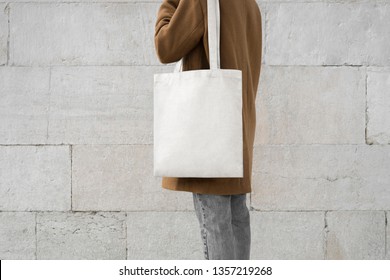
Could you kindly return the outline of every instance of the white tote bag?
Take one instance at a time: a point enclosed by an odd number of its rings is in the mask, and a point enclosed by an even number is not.
[[[154,176],[179,177],[243,177],[243,135],[242,112],[242,71],[237,69],[220,69],[220,13],[218,0],[207,0],[208,20],[208,31],[210,62],[210,69],[179,71],[182,67],[182,59],[177,63],[173,73],[164,73],[154,74]]]

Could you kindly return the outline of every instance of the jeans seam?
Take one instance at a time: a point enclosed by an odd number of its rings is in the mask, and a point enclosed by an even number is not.
[[[207,235],[206,229],[205,226],[205,213],[201,199],[197,194],[199,205],[201,209],[202,225],[202,236],[204,247],[203,245],[204,249],[205,258],[208,259],[209,259],[208,252]]]

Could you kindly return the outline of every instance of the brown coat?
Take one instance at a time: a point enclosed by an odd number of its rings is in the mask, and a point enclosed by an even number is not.
[[[255,100],[260,76],[262,49],[262,19],[260,10],[255,0],[219,0],[220,6],[220,59],[221,69],[239,69],[243,71],[243,122],[244,178],[184,178],[162,177],[162,188],[179,191],[186,191],[205,194],[217,194],[221,195],[251,193],[251,187],[253,148],[256,124]],[[207,0],[164,0],[158,11],[154,37],[156,53],[161,63],[173,63],[184,57],[182,71],[200,69],[209,69],[209,61],[207,11]]]

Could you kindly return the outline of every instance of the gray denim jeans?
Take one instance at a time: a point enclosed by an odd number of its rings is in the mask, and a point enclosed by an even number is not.
[[[199,223],[201,236],[203,243],[204,259],[245,260],[250,260],[250,255],[251,236],[250,229],[250,215],[246,203],[246,194],[230,195],[218,195],[193,193],[193,198],[195,210]]]

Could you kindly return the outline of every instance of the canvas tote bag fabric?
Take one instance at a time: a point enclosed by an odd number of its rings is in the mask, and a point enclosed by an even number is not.
[[[207,0],[208,20],[208,31],[210,62],[210,69],[179,71],[182,67],[182,59],[177,62],[173,73],[164,73],[154,74],[154,152],[154,176],[179,177],[243,177],[243,134],[242,111],[242,71],[238,69],[220,69],[220,13],[218,0]]]

